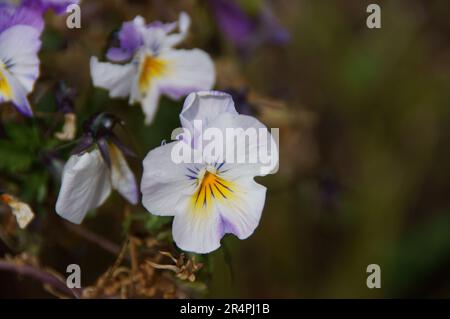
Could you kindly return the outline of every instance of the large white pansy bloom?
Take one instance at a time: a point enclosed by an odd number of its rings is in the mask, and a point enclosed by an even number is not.
[[[125,158],[121,150],[111,142],[108,146],[109,156],[111,164],[110,168],[103,158],[100,151],[97,149],[78,155],[72,155],[65,165],[63,172],[62,183],[56,206],[56,212],[62,217],[73,223],[80,224],[83,220],[87,212],[102,205],[109,196],[113,188],[117,190],[126,200],[133,204],[137,204],[139,199],[139,193],[134,175],[129,167]]]
[[[118,34],[120,46],[110,48],[107,53],[107,58],[116,63],[101,62],[95,57],[91,57],[91,73],[94,85],[109,90],[110,97],[114,98],[123,97],[129,97],[129,104],[140,102],[146,117],[145,122],[149,125],[154,118],[160,98],[162,94],[174,99],[178,99],[194,91],[211,89],[215,82],[215,70],[213,62],[207,53],[199,49],[185,50],[172,48],[185,39],[190,25],[190,17],[185,13],[181,13],[178,22],[166,24],[158,22],[146,24],[143,18],[139,16],[132,21],[124,23]],[[174,33],[178,26],[179,33]]]
[[[258,225],[265,202],[266,188],[254,181],[254,177],[272,173],[278,164],[278,151],[275,141],[265,126],[253,117],[237,114],[232,98],[228,94],[217,92],[200,92],[191,94],[186,100],[180,117],[183,128],[189,132],[193,139],[188,141],[182,139],[162,146],[150,151],[143,162],[144,170],[141,186],[143,197],[143,204],[147,210],[153,214],[163,216],[174,216],[173,229],[173,237],[178,247],[184,250],[199,253],[208,253],[220,247],[221,238],[227,233],[235,234],[240,240],[250,236]],[[236,153],[247,158],[257,158],[259,152],[268,154],[271,159],[271,164],[257,162],[234,162],[212,156],[206,147],[200,148],[200,141],[205,142],[204,134],[210,127],[224,133],[223,145],[233,145],[225,133],[227,129],[237,129],[239,139],[245,143]],[[174,154],[180,150],[191,151],[196,160],[192,163],[174,161]],[[245,132],[249,128],[267,132],[256,140],[244,139]],[[194,121],[201,121],[204,130],[199,131],[196,127]]]

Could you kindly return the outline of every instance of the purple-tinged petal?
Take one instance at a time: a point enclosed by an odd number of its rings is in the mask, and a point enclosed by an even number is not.
[[[13,26],[20,25],[27,25],[36,28],[40,32],[42,32],[44,28],[44,22],[43,18],[39,12],[33,10],[23,6],[17,7],[10,5],[4,5],[0,7],[0,32],[2,32],[9,28]]]
[[[96,143],[100,151],[102,157],[108,167],[111,167],[111,160],[108,143],[107,142],[105,139],[100,139]]]
[[[108,49],[108,50],[106,54],[107,59],[113,62],[119,62],[117,63],[124,62],[125,62],[131,59],[132,57],[132,53],[131,51],[120,48],[114,48],[116,47]]]
[[[266,9],[262,12],[261,16],[263,32],[268,41],[274,44],[283,45],[289,42],[291,37],[289,32],[283,27],[270,10]]]
[[[238,47],[245,45],[246,43],[254,32],[256,28],[256,23],[245,14],[233,0],[210,0],[210,2],[219,26],[229,39]]]
[[[56,14],[60,15],[65,13],[68,7],[73,4],[79,4],[81,0],[24,0],[21,5],[21,6],[29,8],[38,12],[42,14],[43,13],[48,10],[53,10]]]
[[[234,0],[210,0],[210,4],[215,15],[220,28],[230,40],[238,49],[246,51],[250,50],[264,43],[270,43],[278,45],[283,45],[290,41],[290,33],[284,28],[283,28],[272,12],[268,7],[263,6],[257,14],[253,16],[248,15],[238,6]]]
[[[80,155],[84,153],[90,148],[92,147],[94,143],[94,139],[90,136],[88,135],[84,135],[79,142],[72,151],[71,154],[72,155]]]

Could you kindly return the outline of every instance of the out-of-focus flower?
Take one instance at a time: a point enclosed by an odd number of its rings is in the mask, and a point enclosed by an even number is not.
[[[129,97],[129,104],[140,102],[146,116],[145,123],[150,124],[154,118],[161,95],[165,95],[173,99],[178,99],[194,91],[211,89],[215,82],[215,70],[213,62],[207,53],[198,49],[188,50],[172,49],[186,38],[190,24],[190,17],[185,13],[181,13],[178,22],[164,24],[160,22],[146,24],[143,18],[139,16],[132,21],[124,23],[118,35],[120,47],[109,48],[106,58],[115,63],[99,62],[96,57],[91,57],[91,73],[94,85],[109,90],[111,98]],[[178,26],[179,33],[173,33]],[[126,64],[116,64],[126,62]]]
[[[29,205],[25,203],[20,201],[11,195],[5,194],[0,195],[0,200],[11,208],[12,213],[16,218],[18,224],[21,229],[25,229],[34,218],[34,214],[32,210]]]
[[[26,116],[32,116],[32,110],[28,101],[27,96],[33,89],[35,82],[39,75],[39,68],[40,62],[37,54],[41,46],[40,34],[43,28],[43,23],[40,17],[33,11],[21,7],[17,8],[9,5],[2,5],[0,8],[0,103],[7,102],[12,102],[20,113]]]
[[[28,8],[35,10],[41,13],[43,13],[48,10],[52,10],[57,14],[64,14],[69,6],[73,4],[79,4],[81,0],[24,0],[21,5]]]
[[[56,212],[62,217],[76,224],[80,224],[89,210],[99,207],[109,196],[112,189],[116,189],[126,200],[133,204],[138,204],[139,194],[135,177],[128,165],[123,152],[130,155],[130,151],[123,146],[112,131],[116,123],[120,121],[110,114],[101,113],[89,120],[85,125],[86,133],[74,150],[75,154],[70,157],[63,170],[62,183],[56,206]]]
[[[183,128],[191,134],[192,140],[183,138],[150,151],[143,162],[144,170],[141,187],[143,205],[152,214],[164,216],[175,216],[173,224],[173,237],[176,243],[181,249],[198,253],[208,253],[220,247],[220,240],[227,233],[235,234],[239,239],[245,239],[253,233],[259,222],[265,201],[266,188],[255,182],[253,177],[271,174],[278,163],[278,150],[272,137],[265,126],[253,117],[237,114],[231,95],[219,92],[197,92],[189,95],[185,102],[180,118]],[[226,152],[243,155],[245,159],[255,158],[255,161],[230,161],[226,158],[215,158],[208,150],[208,145],[203,142],[210,139],[202,134],[210,128],[222,133],[222,145],[230,146],[226,131],[232,129],[237,139],[244,142],[240,146],[233,142]],[[173,159],[173,152],[192,150],[196,158],[192,163],[178,162]],[[254,139],[245,139],[248,128],[266,132],[265,136]],[[258,154],[266,153],[272,158],[271,165],[264,165]],[[199,131],[196,127],[196,121],[202,123],[203,130]],[[205,146],[201,149],[197,147],[201,139]]]
[[[285,44],[289,41],[290,37],[289,33],[282,27],[269,8],[262,6],[254,16],[248,14],[233,0],[208,0],[211,6],[220,29],[224,32],[227,37],[239,50],[246,51],[250,51],[256,47],[266,42],[279,45]]]

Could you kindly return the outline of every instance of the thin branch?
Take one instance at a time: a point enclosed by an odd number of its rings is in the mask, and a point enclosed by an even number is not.
[[[64,222],[65,227],[67,228],[77,235],[98,246],[114,255],[118,255],[121,251],[121,247],[114,243],[83,227]]]
[[[51,274],[45,271],[30,265],[19,265],[4,260],[0,260],[0,270],[12,272],[16,273],[16,274],[29,277],[39,281],[45,285],[49,285],[59,291],[68,295],[76,298],[80,298],[81,294],[81,289],[72,289],[68,287],[65,282]]]

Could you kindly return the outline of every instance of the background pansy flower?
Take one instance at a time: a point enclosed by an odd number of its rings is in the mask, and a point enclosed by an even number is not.
[[[56,211],[61,217],[80,225],[88,211],[101,206],[111,193],[112,189],[116,189],[130,204],[137,204],[139,199],[139,193],[135,177],[126,160],[124,154],[130,155],[132,153],[120,142],[112,131],[118,120],[109,114],[102,113],[93,117],[85,125],[86,133],[74,150],[75,154],[70,157],[63,170],[62,183],[56,205]]]
[[[191,143],[181,140],[162,146],[150,151],[143,162],[144,170],[141,186],[143,197],[143,204],[147,210],[153,214],[163,216],[174,216],[173,229],[173,237],[178,247],[184,250],[199,253],[208,253],[220,247],[221,238],[228,233],[235,234],[240,240],[250,236],[258,225],[265,202],[266,188],[254,181],[254,176],[262,176],[272,172],[273,167],[264,168],[262,162],[248,163],[233,163],[211,157],[203,150],[194,151],[196,158],[195,163],[176,163],[171,156],[174,148],[191,148]],[[193,120],[202,121],[203,129],[215,128],[223,132],[228,128],[250,128],[267,130],[265,126],[254,117],[237,114],[231,95],[218,92],[200,92],[189,95],[185,102],[180,118],[183,127],[191,133],[196,141],[203,134],[195,129]],[[274,164],[278,164],[278,151],[271,135],[267,132],[266,138],[259,138],[256,144],[248,140],[245,149],[249,157],[256,152],[261,151],[269,152],[274,159]]]
[[[173,99],[178,99],[194,91],[211,89],[215,81],[215,70],[213,62],[207,53],[199,49],[185,50],[172,48],[185,40],[190,24],[190,17],[185,13],[181,13],[178,22],[165,24],[158,22],[146,24],[143,18],[138,16],[133,21],[124,23],[118,34],[119,46],[110,48],[107,53],[107,58],[114,63],[104,62],[99,62],[96,57],[91,57],[91,73],[94,85],[109,90],[111,98],[129,97],[129,104],[140,102],[146,116],[145,120],[147,124],[151,123],[156,113],[159,100],[162,94]],[[179,32],[173,32],[178,28]]]
[[[289,32],[282,26],[269,7],[263,2],[252,6],[251,10],[245,10],[234,0],[208,0],[216,19],[217,23],[228,39],[241,51],[248,53],[262,44],[269,43],[279,45],[283,45],[289,42],[290,38]]]
[[[66,13],[66,10],[70,5],[75,4],[79,4],[81,0],[25,0],[22,2],[22,6],[25,6],[34,10],[36,10],[42,13],[43,13],[48,10],[52,10],[57,14],[62,14]]]
[[[34,12],[26,8],[4,5],[0,7],[0,103],[7,102],[12,102],[19,111],[26,116],[32,116],[32,110],[28,101],[27,96],[33,89],[35,82],[39,75],[39,68],[40,62],[37,54],[41,46],[40,36],[43,28],[43,23],[41,18]]]

